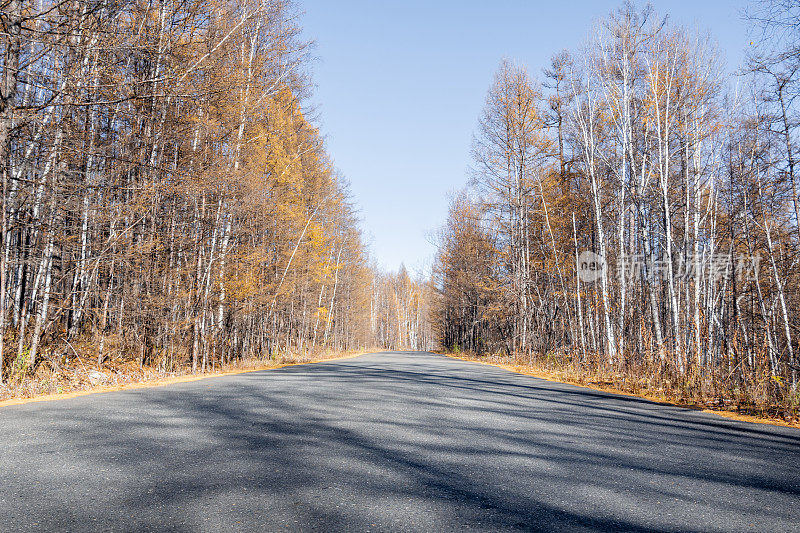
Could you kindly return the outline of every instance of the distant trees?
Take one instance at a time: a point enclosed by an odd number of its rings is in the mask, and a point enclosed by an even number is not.
[[[372,283],[372,298],[370,304],[371,330],[373,342],[377,347],[394,350],[432,350],[435,346],[435,340],[431,326],[430,318],[433,299],[433,289],[430,282],[421,278],[411,279],[405,267],[401,266],[397,273],[381,273],[376,270]]]
[[[659,18],[650,9],[638,10],[628,4],[598,23],[585,51],[557,54],[545,72],[543,95],[521,67],[503,61],[490,89],[474,143],[472,188],[453,202],[434,271],[440,296],[434,324],[444,347],[507,352],[527,357],[556,356],[566,364],[636,375],[644,373],[731,398],[790,404],[797,399],[799,314],[797,254],[800,243],[797,183],[797,53],[797,5],[787,2],[788,14],[767,3],[766,32],[784,31],[786,48],[752,56],[746,92],[726,93],[713,44]],[[595,254],[603,268],[587,272],[582,252]]]
[[[42,363],[55,364],[66,354],[93,353],[100,363],[109,358],[135,358],[141,363],[170,371],[187,366],[200,371],[240,357],[265,357],[280,351],[307,350],[321,344],[348,349],[369,343],[370,270],[345,183],[335,174],[319,133],[304,115],[301,103],[308,86],[304,74],[306,44],[299,40],[294,8],[285,0],[110,2],[12,0],[4,3],[0,19],[0,168],[3,191],[0,266],[0,376],[19,371],[31,373]]]

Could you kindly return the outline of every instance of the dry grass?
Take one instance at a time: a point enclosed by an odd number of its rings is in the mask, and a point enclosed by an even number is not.
[[[722,395],[720,390],[691,376],[679,380],[674,376],[665,376],[649,368],[641,367],[635,372],[622,372],[606,369],[596,362],[570,363],[568,358],[549,356],[527,358],[523,360],[498,354],[443,353],[445,355],[463,360],[493,365],[511,371],[552,381],[583,386],[597,390],[643,398],[656,402],[705,411],[729,418],[753,422],[800,428],[800,417],[795,399],[787,405],[758,403],[750,396],[738,398],[728,390]]]
[[[367,352],[363,351],[337,352],[329,351],[318,351],[313,353],[305,353],[280,355],[272,359],[256,359],[236,360],[228,364],[211,368],[204,372],[192,373],[190,368],[173,371],[160,370],[158,366],[143,366],[134,361],[115,359],[106,362],[100,367],[95,356],[75,356],[58,360],[46,358],[32,375],[26,372],[12,370],[4,383],[0,385],[0,405],[22,403],[33,400],[65,398],[93,392],[101,392],[146,386],[155,386],[225,375],[284,367],[289,365],[310,363],[355,356]]]

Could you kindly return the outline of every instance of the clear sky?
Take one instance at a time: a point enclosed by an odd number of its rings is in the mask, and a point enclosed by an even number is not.
[[[350,181],[354,198],[360,209],[363,228],[379,267],[395,271],[402,262],[412,271],[428,270],[436,251],[429,235],[445,221],[450,193],[465,186],[471,140],[494,72],[503,56],[527,66],[531,74],[539,77],[552,54],[564,48],[575,50],[586,38],[594,21],[621,5],[622,1],[426,0],[298,0],[306,38],[315,40],[313,76],[317,88],[311,101],[317,109],[319,123],[337,167]],[[707,31],[717,40],[729,72],[737,69],[749,42],[746,22],[740,18],[748,0],[659,0],[651,2],[658,13],[669,14],[672,21]]]

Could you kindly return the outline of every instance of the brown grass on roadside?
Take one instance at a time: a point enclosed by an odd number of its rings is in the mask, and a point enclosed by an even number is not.
[[[304,352],[279,355],[272,358],[236,360],[222,366],[218,365],[208,368],[206,372],[193,373],[189,367],[170,371],[163,370],[157,366],[144,366],[133,360],[111,359],[98,366],[95,355],[84,356],[76,354],[68,358],[45,358],[32,376],[29,372],[12,370],[0,387],[0,405],[23,402],[35,399],[55,399],[88,392],[98,392],[145,386],[152,386],[221,375],[278,368],[290,365],[317,362],[359,355],[366,351],[339,351],[319,350],[312,353]]]

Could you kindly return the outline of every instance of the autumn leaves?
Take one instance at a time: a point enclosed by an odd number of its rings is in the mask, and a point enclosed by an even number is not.
[[[3,230],[0,290],[0,360],[4,376],[33,374],[41,364],[56,367],[72,345],[101,363],[108,358],[131,359],[165,370],[205,370],[236,359],[312,350],[322,344],[337,348],[359,347],[369,341],[369,269],[345,183],[337,176],[320,135],[304,114],[301,103],[310,86],[305,74],[307,44],[298,39],[295,8],[283,0],[220,2],[133,1],[114,4],[77,2],[13,3],[12,18],[3,17],[4,45],[12,61],[2,63],[4,86],[2,110]],[[24,12],[26,24],[16,24]]]
[[[797,269],[793,267],[798,246],[796,173],[793,163],[797,151],[796,106],[787,106],[787,94],[797,95],[797,80],[777,85],[759,75],[741,79],[751,87],[747,98],[736,92],[726,93],[718,58],[709,40],[667,22],[654,13],[627,5],[597,23],[584,50],[556,54],[540,85],[522,67],[504,60],[491,86],[473,145],[473,169],[470,187],[452,203],[435,270],[442,297],[434,322],[446,348],[501,352],[539,358],[591,372],[608,372],[676,384],[689,394],[717,394],[763,405],[788,402],[796,392]],[[600,266],[589,280],[579,275],[581,253],[590,254]],[[745,278],[736,275],[735,265],[761,257],[761,271]],[[635,276],[617,276],[621,265],[635,265]],[[791,55],[774,55],[785,68]],[[729,265],[720,275],[719,264]]]

